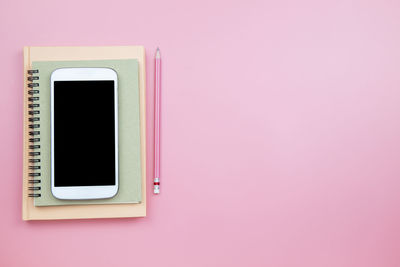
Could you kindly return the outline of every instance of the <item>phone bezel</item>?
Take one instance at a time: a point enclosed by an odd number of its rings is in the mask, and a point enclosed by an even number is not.
[[[75,200],[84,199],[94,199],[111,198],[117,194],[119,185],[118,166],[118,78],[117,74],[113,69],[107,68],[61,68],[53,71],[51,75],[51,136],[51,191],[54,197],[61,199]],[[99,186],[73,186],[63,187],[55,186],[55,167],[54,163],[55,159],[54,149],[55,147],[54,142],[55,138],[54,133],[54,81],[83,81],[86,80],[94,81],[109,80],[114,80],[114,95],[115,139],[115,185]]]

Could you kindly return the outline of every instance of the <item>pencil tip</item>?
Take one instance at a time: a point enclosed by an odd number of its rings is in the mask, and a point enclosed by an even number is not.
[[[157,46],[156,54],[156,58],[160,58],[160,50]]]

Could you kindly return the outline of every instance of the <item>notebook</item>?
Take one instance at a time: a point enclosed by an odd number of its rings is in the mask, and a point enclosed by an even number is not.
[[[145,183],[146,179],[145,122],[145,55],[144,48],[139,46],[125,46],[121,47],[24,47],[24,76],[25,80],[24,97],[24,111],[23,204],[23,220],[62,219],[122,217],[140,217],[146,215],[146,206]],[[49,141],[49,128],[48,95],[50,83],[49,78],[52,70],[62,67],[110,67],[117,71],[118,75],[120,95],[119,100],[119,118],[126,123],[119,123],[120,147],[129,147],[120,151],[120,185],[118,195],[111,199],[101,200],[69,201],[55,199],[50,192]],[[28,91],[33,89],[28,85],[38,82],[40,86],[40,123],[41,137],[40,150],[42,158],[40,173],[41,186],[40,194],[29,189],[29,180],[33,180],[28,174],[34,172],[30,168],[33,164],[29,161],[31,157],[29,153],[36,151],[29,148],[30,117],[28,105],[30,104]],[[40,73],[28,75],[27,72],[32,69],[38,69]],[[39,80],[28,81],[28,77],[34,77],[38,74]],[[33,198],[29,196],[41,196]]]
[[[38,83],[38,87],[32,88],[38,91],[34,96],[40,98],[34,102],[40,104],[35,110],[41,112],[33,117],[41,119],[33,124],[40,126],[40,138],[39,142],[34,142],[41,147],[34,150],[41,153],[40,157],[41,162],[32,165],[40,166],[40,170],[35,171],[34,173],[40,173],[40,178],[35,179],[41,183],[35,183],[35,187],[40,188],[31,193],[35,195],[34,202],[34,206],[67,205],[95,204],[130,203],[139,203],[141,199],[140,131],[139,104],[139,96],[138,63],[136,59],[125,59],[121,60],[76,61],[36,61],[32,62],[32,69],[40,71],[29,76],[39,78],[31,82]],[[55,69],[66,67],[105,67],[110,68],[116,71],[118,75],[118,84],[119,130],[119,188],[116,196],[110,199],[90,200],[79,201],[77,200],[60,200],[54,197],[51,192],[50,161],[50,144],[51,140],[50,135],[50,75]],[[72,148],[75,152],[69,152],[73,158],[73,154],[84,150],[84,148]],[[72,131],[79,131],[79,129],[75,129],[72,121],[70,127]],[[70,160],[71,168],[73,168],[73,159]],[[78,93],[73,97],[80,97]],[[100,128],[95,132],[101,132]],[[73,98],[69,101],[73,102]]]

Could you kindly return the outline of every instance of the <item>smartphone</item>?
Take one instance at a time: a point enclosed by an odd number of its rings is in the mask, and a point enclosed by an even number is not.
[[[118,191],[118,83],[117,73],[109,68],[61,68],[52,72],[51,78],[51,189],[53,196],[59,199],[77,200],[82,199],[95,199],[110,198],[116,195]]]

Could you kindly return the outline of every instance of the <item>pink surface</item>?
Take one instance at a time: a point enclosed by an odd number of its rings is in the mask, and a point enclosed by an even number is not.
[[[400,75],[400,2],[387,0],[351,1],[284,0],[280,1],[142,1],[41,1],[1,0],[0,7],[1,64],[0,111],[0,161],[1,173],[0,266],[220,266],[383,267],[400,266]],[[22,222],[21,217],[22,133],[22,50],[23,45],[125,45],[142,44],[147,48],[148,90],[148,217],[141,219],[115,219],[74,221]],[[153,117],[154,53],[156,46],[160,46],[163,59],[163,86],[161,167],[162,191],[158,197],[151,194],[153,169]]]

